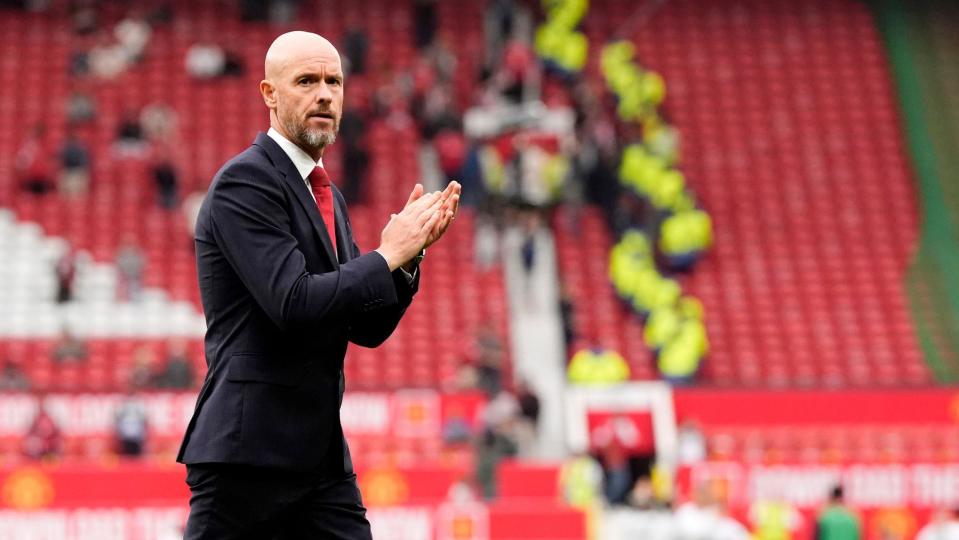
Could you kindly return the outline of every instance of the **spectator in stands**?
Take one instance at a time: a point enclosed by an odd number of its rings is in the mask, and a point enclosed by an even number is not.
[[[863,536],[859,518],[850,507],[846,506],[844,502],[844,494],[842,486],[836,485],[831,491],[827,504],[819,513],[816,519],[816,540],[860,540]]]
[[[195,380],[192,364],[189,360],[186,343],[183,339],[174,339],[169,342],[167,360],[164,369],[157,376],[156,385],[161,388],[180,390],[193,388]]]
[[[349,29],[344,38],[344,48],[346,67],[348,73],[357,75],[365,73],[367,62],[367,55],[369,47],[369,41],[365,29],[355,26]]]
[[[473,361],[469,358],[465,358],[460,361],[455,372],[451,378],[445,382],[445,386],[449,391],[456,392],[470,391],[478,389],[478,373]]]
[[[691,419],[685,419],[679,427],[677,438],[677,448],[678,460],[680,465],[687,465],[701,462],[705,460],[707,456],[706,440],[697,422]]]
[[[471,423],[462,405],[454,403],[448,411],[442,427],[443,443],[452,445],[470,442],[473,434]]]
[[[630,369],[624,357],[619,353],[609,348],[594,345],[593,347],[581,350],[574,354],[567,368],[569,381],[576,384],[593,385],[607,385],[627,381],[630,376]]]
[[[142,59],[146,48],[149,42],[152,32],[150,25],[142,18],[135,16],[127,16],[116,24],[114,28],[114,35],[117,46],[124,56],[128,65],[139,63]]]
[[[108,37],[103,37],[100,42],[87,53],[87,64],[91,73],[101,79],[112,80],[129,68],[131,61],[131,57],[129,53],[125,48]]]
[[[142,390],[151,388],[156,385],[157,379],[155,371],[156,359],[156,355],[153,349],[146,345],[142,345],[133,352],[133,356],[131,360],[132,367],[130,373],[129,388],[133,390]]]
[[[275,25],[289,25],[296,19],[297,11],[300,0],[270,0],[269,5],[269,21]]]
[[[61,170],[59,180],[59,191],[65,198],[76,199],[88,191],[90,176],[89,168],[90,162],[89,152],[84,144],[79,140],[74,132],[70,132],[60,152],[60,158]]]
[[[753,527],[752,531],[754,540],[790,540],[802,525],[802,516],[792,504],[783,499],[756,500],[749,508],[749,519]]]
[[[652,155],[659,157],[669,166],[676,166],[680,156],[679,137],[678,130],[669,124],[667,120],[663,118],[658,114],[654,113],[643,121],[643,142]]]
[[[539,398],[525,381],[520,380],[516,387],[516,396],[519,408],[515,431],[520,455],[529,457],[533,454],[537,440],[538,422],[540,411],[540,402]]]
[[[599,462],[586,452],[581,452],[574,455],[561,466],[558,478],[560,494],[564,501],[572,507],[587,510],[598,504],[603,484],[603,470]]]
[[[137,457],[143,454],[144,448],[148,434],[148,423],[146,407],[142,400],[134,394],[130,392],[119,406],[116,413],[114,426],[117,445],[117,453],[123,456]]]
[[[240,0],[241,18],[244,21],[254,21],[263,22],[267,21],[270,4],[261,0]]]
[[[414,45],[418,49],[423,49],[429,46],[433,42],[436,30],[437,22],[436,5],[438,0],[414,0],[413,11],[414,33],[413,31]]]
[[[478,388],[491,398],[499,392],[502,386],[502,366],[504,354],[504,347],[502,341],[491,323],[485,321],[479,329],[476,340],[476,345],[478,354],[477,361],[477,382]]]
[[[85,1],[81,2],[70,2],[69,5],[71,25],[73,32],[79,35],[86,35],[94,33],[97,30],[98,24],[97,10],[95,8],[95,2],[91,1]]]
[[[455,76],[458,63],[455,54],[451,51],[449,46],[445,39],[441,37],[434,39],[432,44],[425,52],[425,58],[429,60],[435,71],[438,84],[443,86],[446,93],[452,98],[453,96],[452,85]]]
[[[465,137],[459,129],[445,128],[439,131],[433,139],[433,145],[435,149],[438,161],[439,169],[446,182],[449,182],[460,179],[465,159],[467,147]]]
[[[559,309],[563,330],[563,334],[565,350],[565,357],[570,357],[577,333],[576,331],[575,312],[575,298],[568,283],[564,281],[560,284],[559,305]]]
[[[483,22],[485,41],[485,52],[484,65],[487,69],[491,69],[503,60],[505,44],[513,37],[520,41],[530,42],[532,18],[529,10],[514,0],[490,0],[486,5]]]
[[[24,391],[30,389],[30,381],[22,371],[17,364],[8,359],[4,363],[3,369],[0,372],[0,392],[9,392]]]
[[[65,107],[69,125],[85,124],[84,123],[90,122],[96,118],[96,104],[92,97],[86,92],[79,90],[75,90],[68,96]]]
[[[90,63],[91,53],[87,51],[75,51],[70,55],[69,74],[71,77],[78,78],[84,77],[91,72],[91,67]]]
[[[706,538],[712,538],[710,534],[716,522],[716,505],[714,493],[709,483],[703,483],[694,487],[692,499],[677,508],[674,516],[676,538],[680,540],[696,540]]]
[[[187,52],[185,63],[186,71],[194,78],[200,80],[209,80],[226,76],[238,76],[243,74],[242,60],[236,55],[227,51],[219,45],[214,43],[195,43]]]
[[[128,110],[123,113],[123,116],[117,130],[117,142],[122,144],[141,145],[144,140],[143,130],[138,115],[131,110]]]
[[[717,511],[717,521],[712,530],[711,540],[752,540],[753,538],[748,529],[738,520],[731,515],[728,504],[721,502],[716,503]]]
[[[124,158],[138,158],[143,156],[147,149],[139,117],[134,111],[128,110],[123,115],[122,119],[117,129],[117,137],[114,143],[113,150],[117,157]]]
[[[652,310],[646,321],[643,333],[645,343],[657,356],[662,348],[673,339],[678,332],[682,319],[680,314],[677,308],[673,306],[664,306]]]
[[[127,301],[138,301],[142,293],[143,281],[143,274],[146,262],[143,254],[133,235],[129,233],[126,234],[118,251],[116,262],[119,276],[119,283],[118,298]]]
[[[30,134],[21,145],[15,161],[15,173],[19,184],[27,191],[36,195],[44,195],[53,189],[51,174],[51,157],[46,134],[46,127],[42,124],[38,124],[32,130]]]
[[[42,398],[37,414],[28,429],[22,441],[23,454],[30,459],[42,459],[47,460],[59,458],[62,454],[62,436],[59,428],[44,406]]]
[[[915,540],[959,540],[959,512],[946,508],[941,508],[934,511],[928,524],[919,530]]]
[[[515,456],[518,452],[518,446],[515,437],[515,426],[519,411],[519,406],[514,396],[505,390],[500,390],[486,405],[481,415],[483,419],[484,426],[477,447],[476,464],[477,480],[486,499],[494,498],[497,492],[496,485],[496,471],[499,464],[504,458]]]
[[[155,143],[159,142],[168,144],[171,143],[176,132],[177,122],[177,117],[175,111],[167,104],[160,102],[154,102],[143,108],[140,113],[139,120],[145,137],[149,140]]]
[[[392,130],[399,132],[411,128],[412,120],[409,109],[409,84],[408,77],[403,74],[398,74],[387,72],[380,79],[387,81],[378,87],[374,94],[374,114],[378,117],[383,118],[385,125]]]
[[[72,246],[67,248],[58,260],[55,266],[55,272],[57,284],[57,290],[56,303],[63,303],[70,302],[73,298],[73,292],[77,266],[77,252]]]
[[[460,117],[454,109],[452,90],[450,86],[442,83],[437,84],[435,79],[437,71],[432,65],[421,60],[428,72],[427,80],[421,83],[424,87],[421,94],[417,94],[412,107],[423,139],[432,140],[441,133],[447,131],[455,133],[461,132],[461,124]],[[447,159],[452,161],[451,166],[462,165],[462,161],[465,155],[465,141]]]
[[[65,327],[61,333],[54,347],[53,354],[53,360],[60,364],[68,363],[79,362],[87,359],[87,349],[85,344],[82,340],[75,336]]]
[[[343,112],[340,125],[340,131],[338,139],[343,143],[343,172],[344,179],[342,192],[347,203],[353,203],[360,202],[365,190],[366,181],[370,155],[365,135],[366,127],[363,115],[356,107],[346,106]]]
[[[633,473],[629,458],[623,447],[613,438],[602,450],[601,460],[604,476],[604,496],[608,504],[613,505],[625,504],[630,491],[634,483]]]
[[[226,61],[226,55],[222,48],[215,44],[209,43],[196,43],[188,49],[185,60],[186,71],[194,78],[200,80],[212,79],[221,75],[225,69]]]
[[[676,333],[668,342],[664,344],[658,353],[657,364],[663,379],[675,385],[685,385],[690,383],[694,380],[709,349],[709,343],[703,321],[692,317],[685,317],[680,324]]]
[[[447,492],[446,500],[451,503],[456,504],[466,504],[478,502],[478,498],[473,487],[468,480],[468,478],[461,478],[452,482]]]
[[[652,479],[645,475],[638,478],[629,492],[626,499],[626,504],[633,508],[640,510],[658,510],[664,507],[661,502],[657,499],[654,492]]]
[[[523,274],[526,280],[527,299],[531,301],[531,277],[536,264],[536,254],[537,236],[540,226],[539,217],[537,213],[530,211],[522,221],[522,240],[520,244],[520,259],[522,264]]]
[[[152,167],[153,171],[153,177],[157,192],[158,200],[160,207],[166,210],[173,210],[177,207],[178,181],[177,171],[174,165],[172,153],[169,146],[162,142],[156,142],[154,146],[153,163]]]
[[[712,220],[706,212],[699,210],[688,210],[674,213],[664,220],[661,226],[659,242],[659,247],[665,258],[668,266],[671,270],[679,272],[686,271],[692,268],[702,255],[712,244]]]

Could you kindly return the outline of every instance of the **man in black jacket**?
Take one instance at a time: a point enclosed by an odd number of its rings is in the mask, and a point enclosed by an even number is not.
[[[455,217],[460,187],[453,181],[444,192],[425,194],[421,185],[415,186],[404,209],[390,217],[375,251],[362,255],[355,244],[343,197],[331,184],[322,164],[323,149],[334,141],[342,111],[344,78],[337,50],[320,35],[292,31],[277,38],[267,52],[261,94],[270,112],[270,130],[218,171],[201,208],[195,231],[199,283],[207,322],[206,349],[208,372],[177,460],[187,465],[191,508],[186,539],[290,539],[323,538],[362,539],[371,535],[338,414],[345,386],[343,363],[348,341],[367,347],[378,346],[393,332],[419,285],[418,265],[426,248],[441,237]]]

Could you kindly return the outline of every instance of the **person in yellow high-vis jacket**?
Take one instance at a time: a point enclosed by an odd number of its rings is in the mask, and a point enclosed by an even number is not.
[[[630,376],[630,369],[625,359],[621,354],[610,349],[594,348],[587,348],[579,351],[573,355],[567,368],[568,378],[571,383],[589,385],[605,385],[614,384],[628,380]]]
[[[713,240],[712,221],[708,214],[701,210],[691,210],[676,213],[664,220],[661,227],[658,245],[672,270],[680,271],[688,269],[698,260],[702,253],[712,245]]]

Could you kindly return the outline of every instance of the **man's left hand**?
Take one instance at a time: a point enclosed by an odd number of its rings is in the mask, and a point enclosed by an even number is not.
[[[461,186],[458,182],[454,181],[448,184],[441,197],[443,202],[440,210],[441,216],[439,220],[430,232],[424,248],[428,248],[442,237],[455,219],[458,207],[461,190]]]

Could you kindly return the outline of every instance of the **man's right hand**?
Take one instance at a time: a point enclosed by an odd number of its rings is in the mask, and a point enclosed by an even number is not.
[[[422,184],[417,184],[410,196],[408,203],[400,213],[391,215],[391,219],[382,231],[380,246],[376,249],[385,259],[391,272],[395,270],[418,254],[424,247],[431,232],[441,218],[441,210],[443,199],[440,191],[424,195]]]

